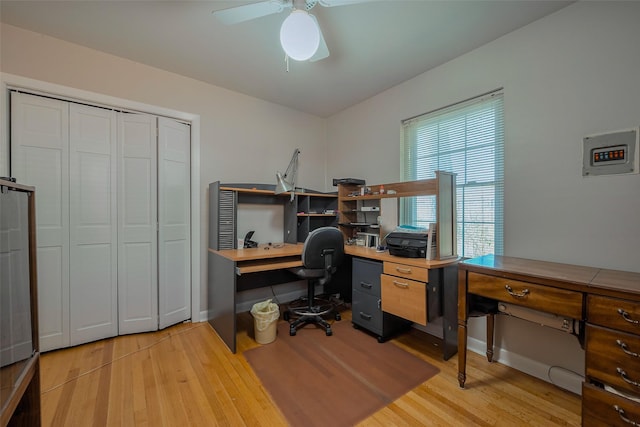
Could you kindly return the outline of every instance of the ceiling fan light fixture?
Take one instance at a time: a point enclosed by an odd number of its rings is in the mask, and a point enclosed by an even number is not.
[[[320,42],[320,31],[317,23],[307,11],[295,9],[291,13],[284,21],[281,27],[280,34],[280,41],[283,48],[289,58],[299,61],[304,61],[309,59],[317,52]]]

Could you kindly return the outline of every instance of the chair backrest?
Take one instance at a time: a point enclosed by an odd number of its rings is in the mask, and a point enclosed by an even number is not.
[[[321,227],[310,232],[304,243],[302,255],[302,261],[305,269],[322,269],[329,268],[331,273],[335,272],[336,267],[343,261],[344,255],[344,239],[341,231],[334,227]]]

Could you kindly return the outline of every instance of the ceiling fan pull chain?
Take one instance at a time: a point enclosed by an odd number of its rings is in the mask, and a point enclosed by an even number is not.
[[[289,57],[286,53],[285,55],[286,71],[288,74],[289,70]]]

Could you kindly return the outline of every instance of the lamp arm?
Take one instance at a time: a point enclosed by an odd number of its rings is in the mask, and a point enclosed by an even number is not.
[[[286,178],[291,175],[293,175],[293,179],[295,180],[296,176],[297,169],[298,155],[300,154],[300,150],[296,148],[293,153],[292,157],[283,177]],[[295,181],[291,181],[292,183]]]

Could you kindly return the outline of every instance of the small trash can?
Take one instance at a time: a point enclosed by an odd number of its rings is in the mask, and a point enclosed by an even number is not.
[[[273,300],[269,299],[268,300],[254,304],[250,312],[254,318],[254,333],[256,341],[261,344],[267,344],[272,342],[275,340],[277,331],[277,321],[279,318],[279,308],[277,304],[270,302]]]

